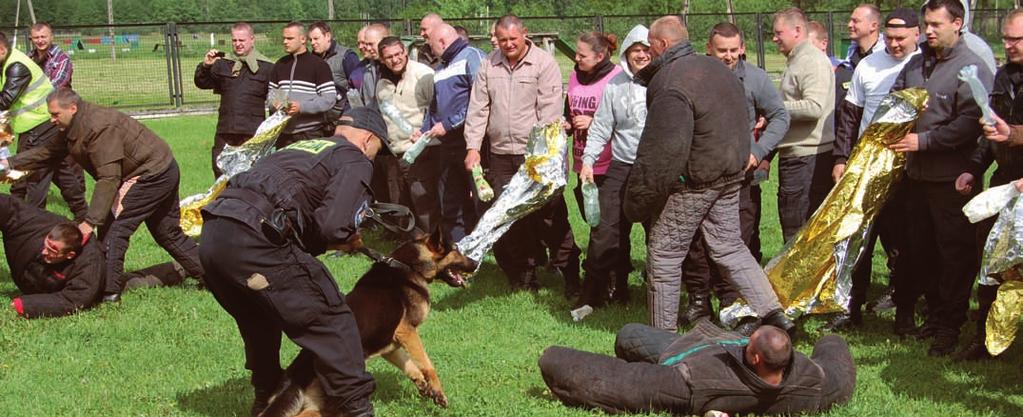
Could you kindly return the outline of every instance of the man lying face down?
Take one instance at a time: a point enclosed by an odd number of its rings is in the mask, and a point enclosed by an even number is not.
[[[616,358],[556,346],[548,348],[539,359],[542,377],[554,395],[567,405],[588,408],[599,408],[612,413],[635,412],[670,412],[676,415],[701,415],[711,410],[735,413],[779,414],[820,412],[851,399],[855,386],[855,367],[847,343],[838,335],[828,335],[818,341],[810,358],[793,350],[788,334],[775,326],[761,326],[748,338],[719,328],[706,320],[701,320],[693,329],[683,335],[638,324],[628,324],[619,331],[615,346]]]

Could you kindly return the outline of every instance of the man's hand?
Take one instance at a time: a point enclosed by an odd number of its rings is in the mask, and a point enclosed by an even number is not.
[[[579,175],[580,182],[585,183],[594,183],[594,177],[592,165],[584,164],[581,169]]]
[[[961,173],[957,178],[954,183],[956,191],[963,195],[969,195],[971,192],[974,184],[975,178],[971,173]],[[1017,183],[1017,188],[1021,187]],[[1018,183],[1019,181],[1014,182]]]
[[[757,130],[763,129],[766,124],[766,118],[762,116],[758,116],[754,129]]]
[[[836,184],[840,179],[843,175],[845,171],[847,165],[843,163],[836,163],[833,168],[832,174],[833,180]]]
[[[217,60],[221,59],[217,54],[219,51],[215,49],[211,49],[206,53],[204,57],[203,64],[207,68],[213,65]]]
[[[9,160],[6,158],[2,159],[0,159],[0,170],[5,171],[9,170],[11,168]]]
[[[757,170],[764,170],[762,171],[770,172],[770,167],[771,161],[766,159],[761,161],[760,161],[757,167]]]
[[[465,167],[467,171],[471,171],[474,167],[480,164],[480,154],[478,150],[474,149],[468,149],[467,154],[465,160]]]
[[[576,115],[578,116],[573,116],[572,121],[572,127],[576,130],[584,130],[588,129],[593,120],[593,116],[580,115]]]
[[[292,116],[299,113],[300,109],[300,104],[296,101],[290,101],[286,110],[287,115],[292,115]]]
[[[752,154],[750,154],[747,166],[746,165],[746,170],[748,170],[757,166],[759,161],[757,161],[756,157]]]
[[[897,142],[889,145],[889,149],[898,152],[914,152],[919,150],[919,141],[917,133],[908,133],[904,138]]]
[[[435,138],[439,138],[445,136],[447,132],[442,123],[439,122],[434,124],[428,132],[430,134]]]
[[[82,221],[78,226],[79,229],[83,236],[83,240],[88,236],[92,234],[94,230],[93,226],[87,222]]]
[[[1009,139],[1010,130],[1009,126],[1003,119],[998,116],[993,114],[992,116],[996,122],[994,126],[987,125],[982,118],[980,120],[985,138],[994,142],[1005,142]]]

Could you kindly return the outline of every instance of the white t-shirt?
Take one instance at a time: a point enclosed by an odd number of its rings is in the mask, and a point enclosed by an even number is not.
[[[883,97],[887,95],[904,65],[914,56],[920,53],[919,47],[916,51],[900,60],[896,60],[884,49],[873,53],[860,61],[853,74],[850,87],[845,97],[846,101],[863,108],[863,116],[859,127],[858,136],[862,135],[872,119],[875,112]]]

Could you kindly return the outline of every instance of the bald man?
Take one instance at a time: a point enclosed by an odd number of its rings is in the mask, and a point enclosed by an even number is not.
[[[706,320],[701,320],[693,329],[683,335],[638,324],[627,324],[618,333],[615,344],[615,358],[556,346],[545,350],[539,361],[542,377],[552,393],[566,405],[601,409],[611,413],[668,412],[677,415],[702,415],[712,410],[735,414],[791,414],[820,412],[850,399],[855,389],[855,366],[847,343],[837,335],[825,336],[818,341],[810,358],[792,349],[791,341],[785,331],[772,326],[761,326],[749,338],[718,328]]]
[[[466,154],[464,126],[474,79],[485,57],[484,53],[460,37],[452,26],[443,23],[434,28],[427,44],[440,61],[434,79],[434,95],[420,130],[422,134],[428,133],[442,142],[442,164],[440,180],[442,190],[441,201],[442,219],[441,228],[448,242],[458,241],[474,228],[478,216],[468,173],[463,167]]]
[[[636,82],[647,87],[647,117],[634,164],[626,186],[624,212],[630,221],[652,223],[648,236],[648,305],[650,322],[654,327],[674,331],[677,327],[683,263],[697,230],[701,231],[707,251],[727,282],[735,287],[762,319],[762,323],[794,331],[795,325],[783,314],[781,306],[762,269],[740,237],[739,192],[747,169],[760,163],[752,154],[745,91],[739,79],[719,59],[696,53],[689,42],[687,29],[677,16],[667,16],[654,21],[648,35],[653,61],[635,75]]]
[[[441,16],[435,13],[429,13],[420,20],[419,33],[425,42],[418,47],[417,62],[427,65],[436,71],[441,64],[441,59],[439,55],[434,52],[430,43],[431,35],[435,29],[445,24]]]

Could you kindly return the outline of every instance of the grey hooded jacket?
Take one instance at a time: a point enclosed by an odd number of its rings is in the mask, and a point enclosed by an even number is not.
[[[649,46],[647,39],[648,29],[642,25],[637,25],[630,30],[622,45],[622,51],[619,57],[623,71],[610,80],[603,94],[588,131],[586,146],[582,158],[585,165],[591,166],[595,163],[608,141],[612,141],[612,159],[631,165],[634,161],[647,114],[646,99],[646,88],[634,82],[625,54],[630,47],[637,43]]]

